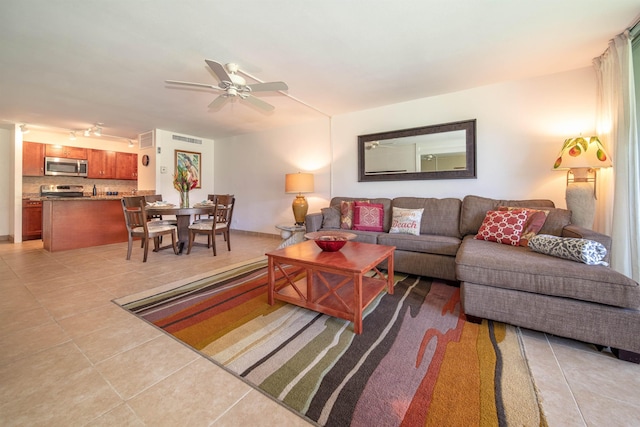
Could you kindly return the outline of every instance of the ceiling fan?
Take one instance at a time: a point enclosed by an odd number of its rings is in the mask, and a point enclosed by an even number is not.
[[[237,64],[231,63],[223,65],[215,61],[209,60],[204,60],[220,81],[218,85],[170,80],[165,80],[166,83],[215,89],[223,92],[209,104],[209,108],[217,109],[223,106],[228,99],[237,97],[264,111],[273,111],[276,107],[252,95],[252,92],[283,91],[288,89],[287,84],[281,81],[275,82],[263,82],[252,84],[246,84],[246,80],[239,73],[247,74],[242,72]]]

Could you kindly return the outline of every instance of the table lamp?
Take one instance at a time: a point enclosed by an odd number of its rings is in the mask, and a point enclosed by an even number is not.
[[[580,137],[566,139],[553,166],[553,170],[567,170],[567,180],[566,197],[567,207],[572,213],[572,223],[590,229],[593,225],[595,212],[597,169],[612,166],[610,158],[597,136],[585,137]]]
[[[309,193],[314,191],[314,179],[313,174],[307,173],[299,173],[286,174],[285,179],[285,193],[298,193],[292,204],[293,211],[296,225],[303,225],[308,209],[308,203],[302,193]]]

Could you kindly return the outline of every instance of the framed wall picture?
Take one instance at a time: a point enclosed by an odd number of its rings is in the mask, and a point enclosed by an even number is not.
[[[175,150],[175,171],[177,171],[179,167],[185,169],[188,173],[190,178],[194,178],[197,179],[197,184],[194,188],[201,188],[201,153],[188,151],[179,150]]]

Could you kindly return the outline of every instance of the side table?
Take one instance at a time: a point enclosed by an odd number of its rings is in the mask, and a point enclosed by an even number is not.
[[[298,225],[276,225],[276,228],[280,230],[280,235],[283,240],[278,247],[278,249],[290,246],[294,244],[300,243],[304,241],[304,235],[306,232],[306,227]]]

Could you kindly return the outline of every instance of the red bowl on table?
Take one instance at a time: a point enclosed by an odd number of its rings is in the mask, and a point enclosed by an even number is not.
[[[339,251],[348,241],[358,237],[353,233],[338,231],[320,231],[305,234],[305,239],[312,240],[324,251],[331,252]]]

